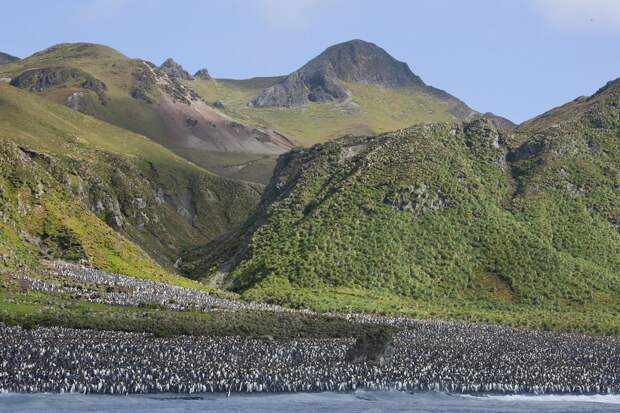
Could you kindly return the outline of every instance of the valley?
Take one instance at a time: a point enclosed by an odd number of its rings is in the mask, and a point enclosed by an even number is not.
[[[392,391],[479,394],[618,394],[620,383],[620,79],[610,81],[591,96],[579,97],[519,124],[490,112],[480,113],[452,94],[426,83],[411,68],[374,43],[356,39],[332,45],[288,74],[244,79],[222,79],[203,66],[193,74],[171,57],[159,65],[95,43],[59,43],[23,58],[0,54],[0,392],[97,394],[319,392]]]

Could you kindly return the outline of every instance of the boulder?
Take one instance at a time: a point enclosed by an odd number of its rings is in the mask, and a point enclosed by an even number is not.
[[[388,332],[383,330],[364,332],[358,336],[353,346],[349,348],[345,356],[345,360],[350,363],[366,363],[371,365],[382,366],[393,356],[393,342],[392,335]]]
[[[194,78],[199,79],[206,80],[210,80],[212,79],[207,69],[205,68],[199,70],[194,74]]]

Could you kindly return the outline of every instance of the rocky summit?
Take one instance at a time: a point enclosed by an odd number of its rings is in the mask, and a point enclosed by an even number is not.
[[[361,40],[354,40],[331,46],[318,56],[311,60],[300,69],[292,73],[279,83],[264,90],[251,101],[253,105],[259,107],[280,107],[299,106],[309,101],[316,102],[324,102],[345,99],[349,94],[348,90],[338,81],[346,81],[392,88],[412,86],[424,86],[422,80],[411,71],[406,63],[398,61],[377,45]]]
[[[194,77],[187,72],[181,65],[176,62],[171,58],[167,58],[162,64],[159,68],[162,72],[166,73],[169,77],[174,78],[178,78],[186,80],[193,80]]]
[[[194,78],[198,79],[207,80],[211,80],[212,78],[209,72],[206,68],[204,68],[199,70],[194,74]]]

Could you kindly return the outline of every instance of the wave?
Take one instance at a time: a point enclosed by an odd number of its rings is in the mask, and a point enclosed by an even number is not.
[[[611,394],[601,395],[603,394],[585,395],[570,394],[556,395],[552,394],[538,395],[519,394],[515,395],[457,395],[465,398],[484,399],[511,402],[523,401],[530,402],[560,402],[583,403],[595,403],[616,404],[620,404],[620,394]]]

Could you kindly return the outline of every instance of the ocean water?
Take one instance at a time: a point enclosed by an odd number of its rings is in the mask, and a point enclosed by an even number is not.
[[[225,396],[212,394],[185,396],[173,394],[118,396],[67,394],[0,394],[0,413],[76,413],[80,412],[149,413],[194,412],[279,412],[286,413],[301,412],[480,412],[524,413],[529,412],[620,412],[620,395],[600,395],[584,396],[580,395],[504,396],[493,395],[479,396],[456,395],[440,393],[367,392],[360,391],[351,393],[250,394]]]

